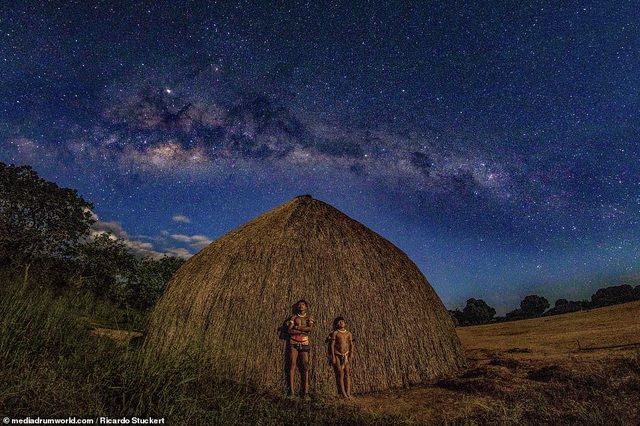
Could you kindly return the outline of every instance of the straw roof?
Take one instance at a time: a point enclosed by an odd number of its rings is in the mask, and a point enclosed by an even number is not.
[[[194,345],[203,349],[211,366],[222,369],[230,379],[254,384],[263,389],[284,390],[283,362],[285,341],[279,339],[276,330],[291,314],[291,305],[300,299],[308,300],[317,325],[311,334],[312,350],[311,375],[312,389],[321,393],[335,393],[334,375],[326,362],[324,340],[331,329],[332,320],[339,315],[345,316],[356,340],[356,350],[352,365],[354,392],[359,393],[409,386],[454,373],[466,363],[451,319],[443,304],[418,268],[403,252],[381,236],[327,204],[307,196],[300,196],[256,218],[223,236],[187,261],[174,275],[151,316],[146,343],[156,353],[177,354]]]

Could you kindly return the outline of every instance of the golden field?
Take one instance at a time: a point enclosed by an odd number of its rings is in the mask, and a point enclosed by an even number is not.
[[[457,332],[465,349],[470,367],[458,377],[437,382],[431,385],[407,390],[363,396],[357,399],[356,404],[368,412],[397,416],[407,423],[454,424],[640,424],[640,301],[562,315],[510,322],[457,328]]]

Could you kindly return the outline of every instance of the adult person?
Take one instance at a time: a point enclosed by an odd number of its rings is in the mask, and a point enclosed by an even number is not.
[[[308,398],[309,388],[310,344],[309,334],[312,330],[315,322],[309,311],[309,303],[305,300],[299,300],[294,306],[294,315],[287,322],[287,326],[289,337],[287,343],[288,365],[289,363],[288,391],[289,397],[293,397],[295,381],[296,369],[300,371],[302,386],[301,397]]]

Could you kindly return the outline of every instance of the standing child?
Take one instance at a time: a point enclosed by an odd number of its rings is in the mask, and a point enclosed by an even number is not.
[[[354,352],[353,336],[351,332],[347,330],[347,321],[341,316],[335,319],[333,323],[333,330],[326,339],[329,361],[333,367],[336,379],[337,392],[344,397],[351,398],[351,382],[350,361]]]

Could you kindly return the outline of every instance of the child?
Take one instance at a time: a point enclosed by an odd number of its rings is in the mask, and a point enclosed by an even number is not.
[[[346,329],[347,323],[343,317],[339,316],[333,321],[333,330],[326,339],[328,354],[328,360],[333,367],[336,378],[337,392],[345,398],[351,398],[351,384],[350,361],[353,355],[354,351],[353,337],[351,332]]]

